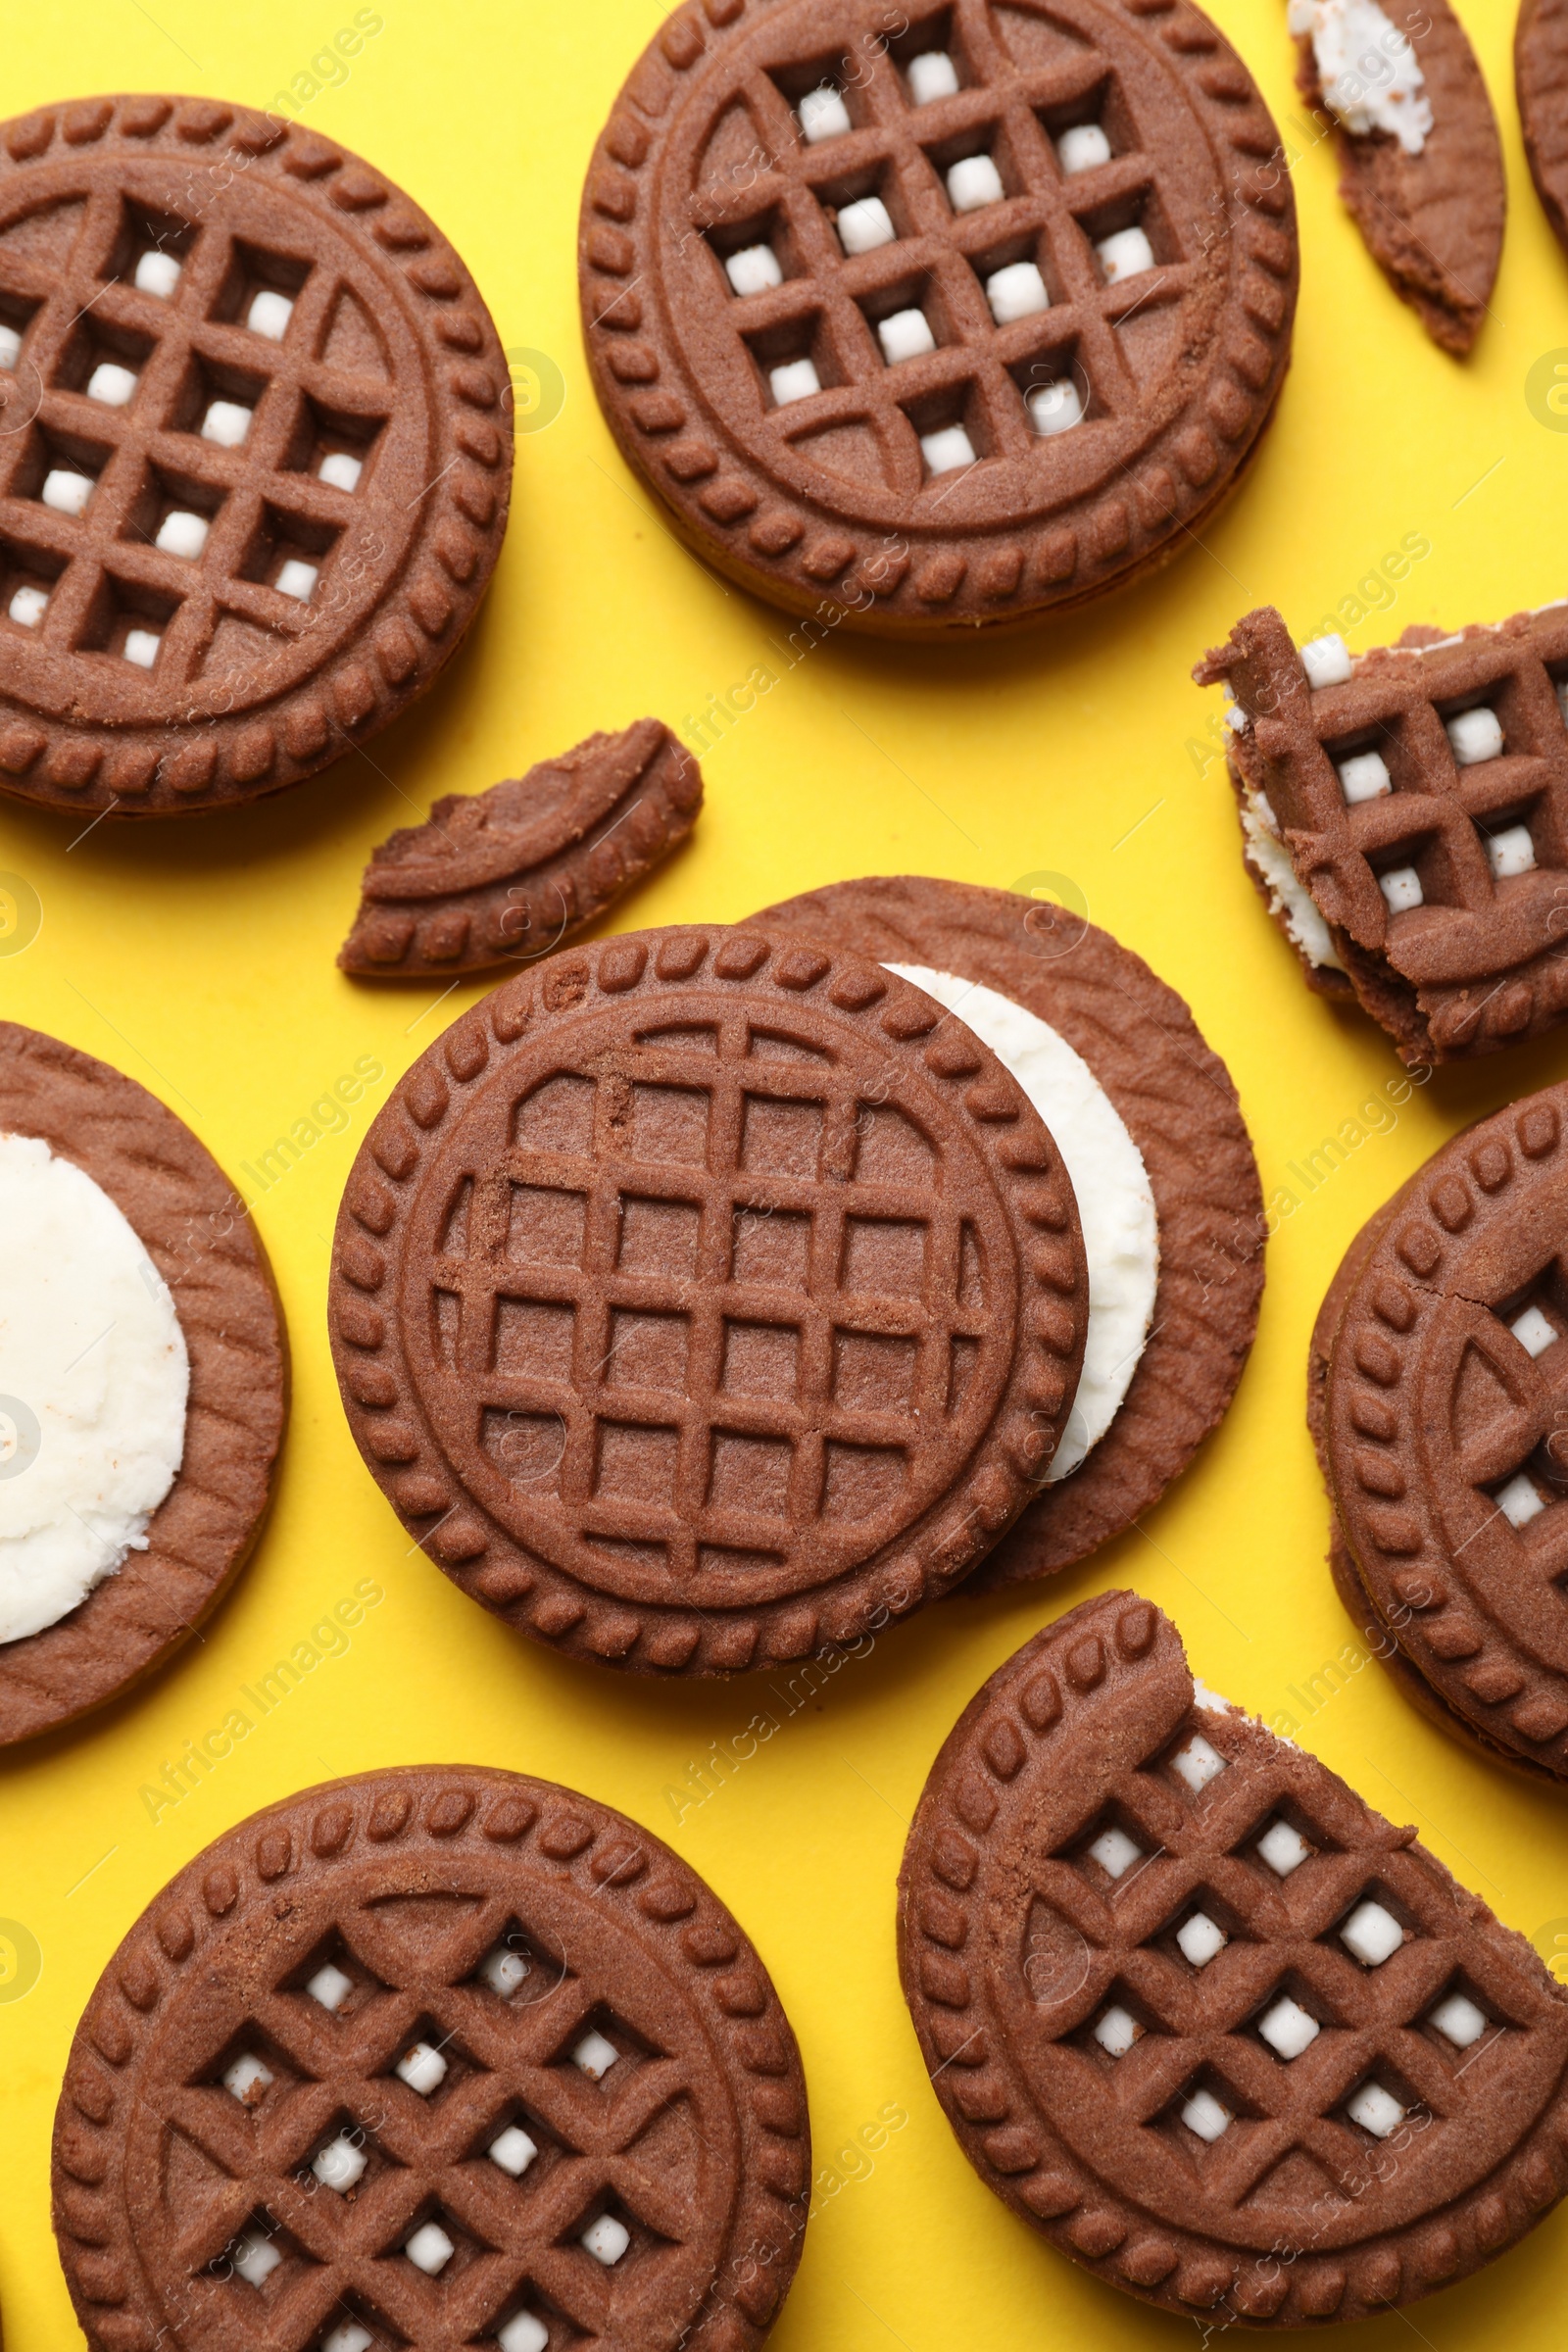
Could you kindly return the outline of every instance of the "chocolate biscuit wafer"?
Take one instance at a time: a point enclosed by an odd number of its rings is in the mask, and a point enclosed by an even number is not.
[[[93,2352],[155,2342],[181,2352],[239,2342],[263,2352],[384,2352],[416,2346],[556,2352],[590,2341],[608,2352],[753,2352],[766,2334],[800,2256],[809,2166],[805,2088],[794,2038],[755,1949],[696,1873],[630,1820],[571,1790],[503,1771],[431,1765],[383,1771],[307,1790],[242,1823],[197,1856],[160,1894],[112,1958],[76,2032],[56,2122],[54,2221],[73,2300]]]
[[[1089,1316],[1086,1360],[1068,1435],[1037,1497],[961,1589],[970,1593],[1067,1567],[1121,1532],[1158,1499],[1225,1411],[1252,1345],[1263,1278],[1261,1195],[1250,1142],[1228,1072],[1203,1041],[1187,1007],[1133,953],[1066,908],[1010,894],[920,876],[840,883],[767,908],[756,920],[854,950],[906,972],[934,972],[966,985],[947,1000],[973,1026],[996,1021],[991,1040],[1023,1084],[1054,1040],[1077,1058],[1085,1084],[1074,1103],[1058,1089],[1052,1130],[1073,1175],[1088,1255]],[[1119,1127],[1152,1210],[1147,1227],[1138,1217],[1107,1122]],[[1099,1381],[1101,1410],[1092,1424],[1085,1409]]]
[[[1517,22],[1514,52],[1516,91],[1526,151],[1537,192],[1559,240],[1568,245],[1568,9],[1561,0],[1524,0]]]
[[[976,1695],[937,1758],[914,1821],[900,1879],[900,1970],[936,2093],[985,2184],[1101,2280],[1209,2326],[1303,2327],[1367,2318],[1476,2272],[1522,2237],[1568,2186],[1568,1997],[1534,1953],[1426,1849],[1319,1762],[1193,1682],[1175,1627],[1146,1600],[1122,1591],[1081,1604],[1029,1642]]]
[[[1568,1607],[1560,1581],[1568,1571],[1568,1407],[1558,1395],[1568,1371],[1568,1305],[1559,1261],[1568,1250],[1568,1087],[1556,1086],[1481,1122],[1441,1149],[1357,1236],[1325,1300],[1313,1338],[1308,1415],[1338,1522],[1340,1586],[1397,1645],[1400,1683],[1420,1677],[1429,1712],[1494,1756],[1559,1783],[1568,1778]]]
[[[1085,1259],[1071,1183],[1040,1114],[985,1045],[926,994],[853,954],[754,925],[631,933],[555,956],[504,985],[415,1063],[365,1141],[339,1213],[329,1311],[334,1356],[355,1440],[405,1525],[460,1587],[524,1633],[575,1655],[649,1673],[721,1674],[853,1641],[956,1584],[1023,1509],[1067,1426],[1085,1349]]]
[[[687,837],[702,804],[703,782],[697,762],[662,722],[649,717],[614,735],[596,734],[558,758],[475,796],[451,796],[435,804],[426,824],[398,831],[372,852],[354,927],[338,958],[341,967],[363,977],[408,977],[489,968],[529,959],[569,943]]]
[[[0,1746],[57,1727],[116,1696],[163,1663],[211,1611],[248,1556],[266,1512],[286,1410],[286,1346],[279,1308],[261,1242],[229,1181],[181,1119],[126,1076],[59,1041],[14,1024],[0,1022],[0,1194],[7,1230],[0,1362]]]
[[[1335,117],[1342,172],[1340,192],[1374,259],[1439,346],[1461,356],[1471,348],[1487,315],[1500,258],[1506,198],[1499,133],[1484,79],[1467,35],[1447,0],[1394,0],[1387,12],[1373,0],[1291,0],[1290,26],[1299,37],[1299,87]]]
[[[380,173],[313,130],[216,100],[131,95],[49,108],[0,126],[0,790],[65,811],[159,816],[229,807],[303,780],[384,726],[431,685],[472,620],[501,548],[513,446],[505,361],[484,302],[440,230]]]
[[[1558,1024],[1568,1007],[1564,899],[1568,847],[1568,606],[1556,605],[1446,636],[1430,628],[1407,629],[1398,644],[1352,658],[1337,636],[1297,648],[1272,607],[1249,613],[1194,672],[1200,684],[1224,683],[1234,697],[1228,763],[1240,804],[1248,861],[1321,992],[1354,998],[1394,1038],[1403,1061],[1415,1065],[1487,1054]]]
[[[1169,558],[1236,485],[1258,446],[1287,367],[1298,273],[1294,207],[1278,133],[1245,64],[1190,0],[1019,0],[1005,8],[972,0],[914,17],[880,0],[694,0],[671,16],[629,76],[594,155],[579,232],[583,318],[594,383],[611,429],[701,558],[776,604],[889,636],[1005,625],[1087,600]]]

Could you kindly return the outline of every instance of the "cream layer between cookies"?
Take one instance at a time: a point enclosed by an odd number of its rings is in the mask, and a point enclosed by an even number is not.
[[[171,1295],[127,1218],[91,1176],[37,1138],[0,1133],[0,1229],[6,1237],[5,1268],[0,1283],[0,1644],[28,1638],[68,1616],[132,1550],[146,1548],[149,1521],[172,1486],[183,1456],[190,1369],[186,1347]]]
[[[929,967],[890,962],[887,966],[957,1015],[1006,1067],[1047,1124],[1064,1161],[1076,1197],[1089,1275],[1089,1313],[1083,1367],[1075,1400],[1046,1483],[1056,1483],[1076,1469],[1111,1425],[1147,1345],[1158,1283],[1159,1242],[1154,1199],[1142,1154],[1108,1096],[1081,1055],[1037,1014],[991,988]]]

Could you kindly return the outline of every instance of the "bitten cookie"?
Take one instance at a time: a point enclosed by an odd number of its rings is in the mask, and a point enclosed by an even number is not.
[[[1448,635],[1428,627],[1407,628],[1397,645],[1352,658],[1336,635],[1296,648],[1274,608],[1250,612],[1193,673],[1200,684],[1222,683],[1232,697],[1228,763],[1240,809],[1247,864],[1319,993],[1356,1001],[1393,1036],[1402,1059],[1413,1066],[1488,1054],[1559,1024],[1568,1008],[1568,973],[1560,897],[1568,853],[1568,607],[1552,606]]]
[[[365,1139],[339,1215],[328,1314],[335,1359],[354,1438],[404,1524],[460,1587],[524,1633],[574,1655],[648,1673],[724,1674],[853,1641],[956,1584],[1028,1504],[1066,1429],[1084,1355],[1087,1279],[1073,1186],[1041,1116],[987,1046],[925,993],[856,956],[767,929],[713,926],[627,934],[554,957],[504,985],[417,1060]]]
[[[1158,1499],[1228,1407],[1254,1336],[1262,1284],[1262,1200],[1256,1167],[1232,1082],[1184,1004],[1134,954],[1067,909],[1011,894],[920,876],[835,884],[763,910],[758,922],[852,948],[926,987],[990,1044],[1045,1114],[1071,1176],[1085,1237],[1089,1297],[1085,1364],[1068,1429],[1036,1498],[960,1590],[971,1593],[1067,1567],[1121,1532]]]
[[[937,1758],[918,1809],[901,1872],[899,1925],[903,1981],[938,2099],[985,2184],[1103,2281],[1193,2318],[1284,2328],[1364,2319],[1476,2271],[1526,2234],[1568,2185],[1568,1989],[1415,1837],[1380,1816],[1324,1765],[1193,1682],[1175,1627],[1149,1603],[1123,1591],[1083,1603],[1030,1642],[978,1692]]]
[[[1337,121],[1342,196],[1374,259],[1437,344],[1460,356],[1470,349],[1486,318],[1500,260],[1506,197],[1498,128],[1475,54],[1447,0],[1398,0],[1388,14],[1373,0],[1291,0],[1289,26],[1299,38],[1299,85],[1306,98],[1327,108]]]
[[[967,0],[917,21],[879,0],[712,0],[672,15],[629,76],[596,150],[584,196],[579,242],[584,331],[595,386],[611,430],[701,558],[784,609],[906,638],[1016,623],[1101,594],[1177,554],[1236,485],[1255,453],[1286,371],[1298,280],[1295,210],[1278,132],[1246,67],[1207,17],[1184,0],[1124,7],[1101,0],[1022,0],[1004,9]]]
[[[431,1765],[383,1771],[312,1788],[251,1818],[205,1849],[159,1896],[111,1960],[76,2033],[56,2116],[54,2226],[77,2316],[94,2352],[155,2342],[192,2352],[234,2341],[271,2352],[360,2352],[481,2343],[504,2352],[560,2352],[590,2339],[610,2352],[755,2352],[789,2288],[806,2224],[809,2148],[804,2082],[794,2037],[756,1951],[696,1873],[630,1820],[571,1790],[502,1771]]]
[[[1446,1726],[1537,1777],[1568,1781],[1568,1638],[1558,1578],[1568,1563],[1568,1452],[1557,1390],[1568,1374],[1568,1303],[1556,1261],[1568,1249],[1568,1086],[1555,1086],[1483,1121],[1442,1148],[1352,1242],[1320,1312],[1312,1343],[1308,1415],[1337,1518],[1340,1590],[1398,1646],[1401,1685]]]
[[[473,618],[500,551],[510,491],[512,426],[506,363],[485,305],[457,254],[431,221],[380,173],[312,130],[216,100],[132,95],[51,108],[0,125],[0,790],[59,810],[159,816],[229,807],[303,780],[387,724],[431,685]]]
[[[701,807],[704,783],[697,762],[662,722],[649,717],[614,735],[596,734],[562,756],[475,796],[450,796],[435,804],[426,824],[398,831],[372,852],[353,930],[337,960],[342,968],[362,977],[405,977],[484,969],[532,958],[568,943],[645,876],[690,834]]]
[[[286,1409],[286,1351],[280,1312],[261,1243],[228,1180],[183,1122],[131,1079],[60,1042],[10,1023],[0,1023],[0,1217],[7,1237],[0,1364],[0,1746],[56,1727],[114,1697],[161,1664],[211,1611],[249,1554],[267,1508]]]

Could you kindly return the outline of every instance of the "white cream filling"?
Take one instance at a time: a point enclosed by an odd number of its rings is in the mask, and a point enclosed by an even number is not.
[[[1281,920],[1292,943],[1315,965],[1344,970],[1327,924],[1310,894],[1296,875],[1266,798],[1254,788],[1247,787],[1241,812],[1247,857],[1264,883],[1271,911]]]
[[[1159,1250],[1155,1203],[1142,1154],[1107,1095],[1076,1050],[1037,1015],[995,990],[928,967],[893,964],[888,966],[956,1014],[1004,1063],[1045,1121],[1062,1156],[1076,1197],[1088,1267],[1089,1308],[1083,1368],[1075,1400],[1046,1482],[1057,1483],[1078,1466],[1105,1432],[1121,1404],[1147,1343],[1158,1281]]]
[[[0,1226],[6,1241],[0,1283],[0,1643],[24,1639],[63,1619],[134,1549],[146,1547],[148,1522],[173,1484],[183,1453],[189,1374],[186,1347],[171,1295],[126,1217],[90,1176],[38,1139],[0,1133]]]
[[[1310,36],[1323,100],[1348,131],[1360,137],[1377,128],[1395,136],[1406,154],[1420,154],[1435,122],[1419,63],[1407,35],[1394,25],[1376,0],[1291,0],[1287,22],[1294,36]]]

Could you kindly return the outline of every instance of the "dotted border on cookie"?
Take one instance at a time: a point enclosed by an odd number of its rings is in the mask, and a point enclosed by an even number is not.
[[[584,191],[579,238],[584,337],[597,393],[621,445],[694,536],[786,603],[813,611],[835,595],[870,598],[889,623],[938,625],[968,577],[968,559],[937,541],[919,558],[889,559],[874,532],[820,526],[814,509],[782,493],[727,437],[646,316],[640,287],[651,275],[643,171],[683,79],[708,54],[710,37],[740,24],[749,0],[701,0],[672,14],[630,74],[595,149]],[[1214,24],[1188,0],[1119,0],[1124,15],[1153,30],[1216,157],[1227,159],[1231,173],[1225,238],[1236,260],[1200,408],[1193,400],[1137,459],[1132,496],[1097,493],[1071,522],[1057,514],[996,544],[974,575],[984,621],[1002,621],[1091,597],[1164,551],[1183,525],[1213,506],[1215,481],[1228,464],[1234,480],[1266,421],[1288,366],[1298,270],[1294,202],[1281,137],[1246,66]]]
[[[1296,2326],[1363,2318],[1481,2266],[1521,2238],[1568,2185],[1568,2075],[1521,2143],[1485,2182],[1383,2242],[1295,2263],[1221,2249],[1211,2237],[1138,2224],[1118,2191],[1097,2178],[1054,2132],[996,2035],[974,1953],[989,1950],[976,1890],[983,1855],[1009,1788],[1026,1766],[1041,1770],[1041,1753],[1103,1683],[1112,1660],[1136,1665],[1175,1631],[1152,1604],[1123,1590],[1073,1610],[1065,1626],[1049,1627],[1004,1664],[977,1695],[945,1745],[922,1793],[901,1870],[899,1928],[901,1977],[930,2076],[961,2067],[964,2089],[941,2093],[944,2111],[985,2184],[1085,2268],[1151,2302],[1194,2316],[1225,2302],[1242,2321]]]
[[[139,2262],[118,2181],[137,2063],[155,2042],[167,2008],[234,1909],[305,1873],[327,1869],[364,1839],[385,1850],[448,1852],[478,1839],[512,1855],[525,1840],[587,1897],[636,1914],[635,1933],[692,1983],[695,2008],[728,2059],[724,2071],[741,2122],[745,2165],[723,2271],[684,2341],[695,2352],[754,2352],[782,2301],[800,2255],[809,2176],[809,2132],[805,2084],[794,2035],[755,1947],[704,1881],[661,1841],[613,1810],[559,1785],[484,1768],[401,1768],[319,1786],[249,1819],[198,1855],[161,1893],[119,1947],[94,1991],[74,2039],[54,2127],[54,2224],[76,2314],[101,2352],[150,2352],[168,2337],[159,2300]]]
[[[40,111],[0,125],[0,190],[15,171],[115,138],[138,155],[177,141],[189,156],[232,154],[236,169],[286,172],[305,189],[322,188],[347,224],[373,217],[371,235],[420,305],[443,466],[425,501],[415,548],[366,629],[358,654],[338,656],[329,672],[287,691],[266,713],[203,720],[171,752],[167,724],[89,727],[60,724],[0,695],[0,788],[40,805],[72,810],[119,806],[116,814],[169,814],[241,804],[305,779],[383,726],[434,681],[477,610],[499,556],[510,497],[513,430],[506,360],[486,306],[453,246],[396,186],[342,147],[275,118],[214,100],[112,96]]]
[[[801,1658],[825,1643],[846,1643],[955,1585],[1035,1492],[1046,1428],[1057,1438],[1071,1401],[1067,1371],[1081,1351],[1082,1252],[1072,1197],[1055,1152],[1004,1132],[1034,1112],[1010,1078],[975,1080],[982,1050],[955,1054],[923,1043],[948,1017],[938,1005],[853,955],[835,956],[793,938],[697,928],[619,936],[593,948],[569,952],[505,984],[414,1063],[372,1127],[351,1173],[338,1219],[328,1315],[346,1412],[358,1445],[415,1539],[464,1591],[527,1635],[578,1655],[639,1671],[717,1674]],[[929,1507],[925,1532],[897,1540],[890,1559],[874,1560],[812,1596],[771,1603],[716,1621],[694,1610],[655,1609],[594,1594],[502,1531],[460,1486],[421,1413],[396,1331],[396,1311],[376,1302],[393,1272],[422,1161],[492,1061],[527,1032],[538,1003],[547,1013],[574,1008],[594,987],[608,1000],[698,977],[749,988],[764,975],[795,1004],[819,993],[837,1016],[873,1033],[878,1047],[918,1058],[922,1079],[944,1089],[1001,1137],[987,1156],[1018,1252],[1020,1344],[991,1429],[947,1498]]]

